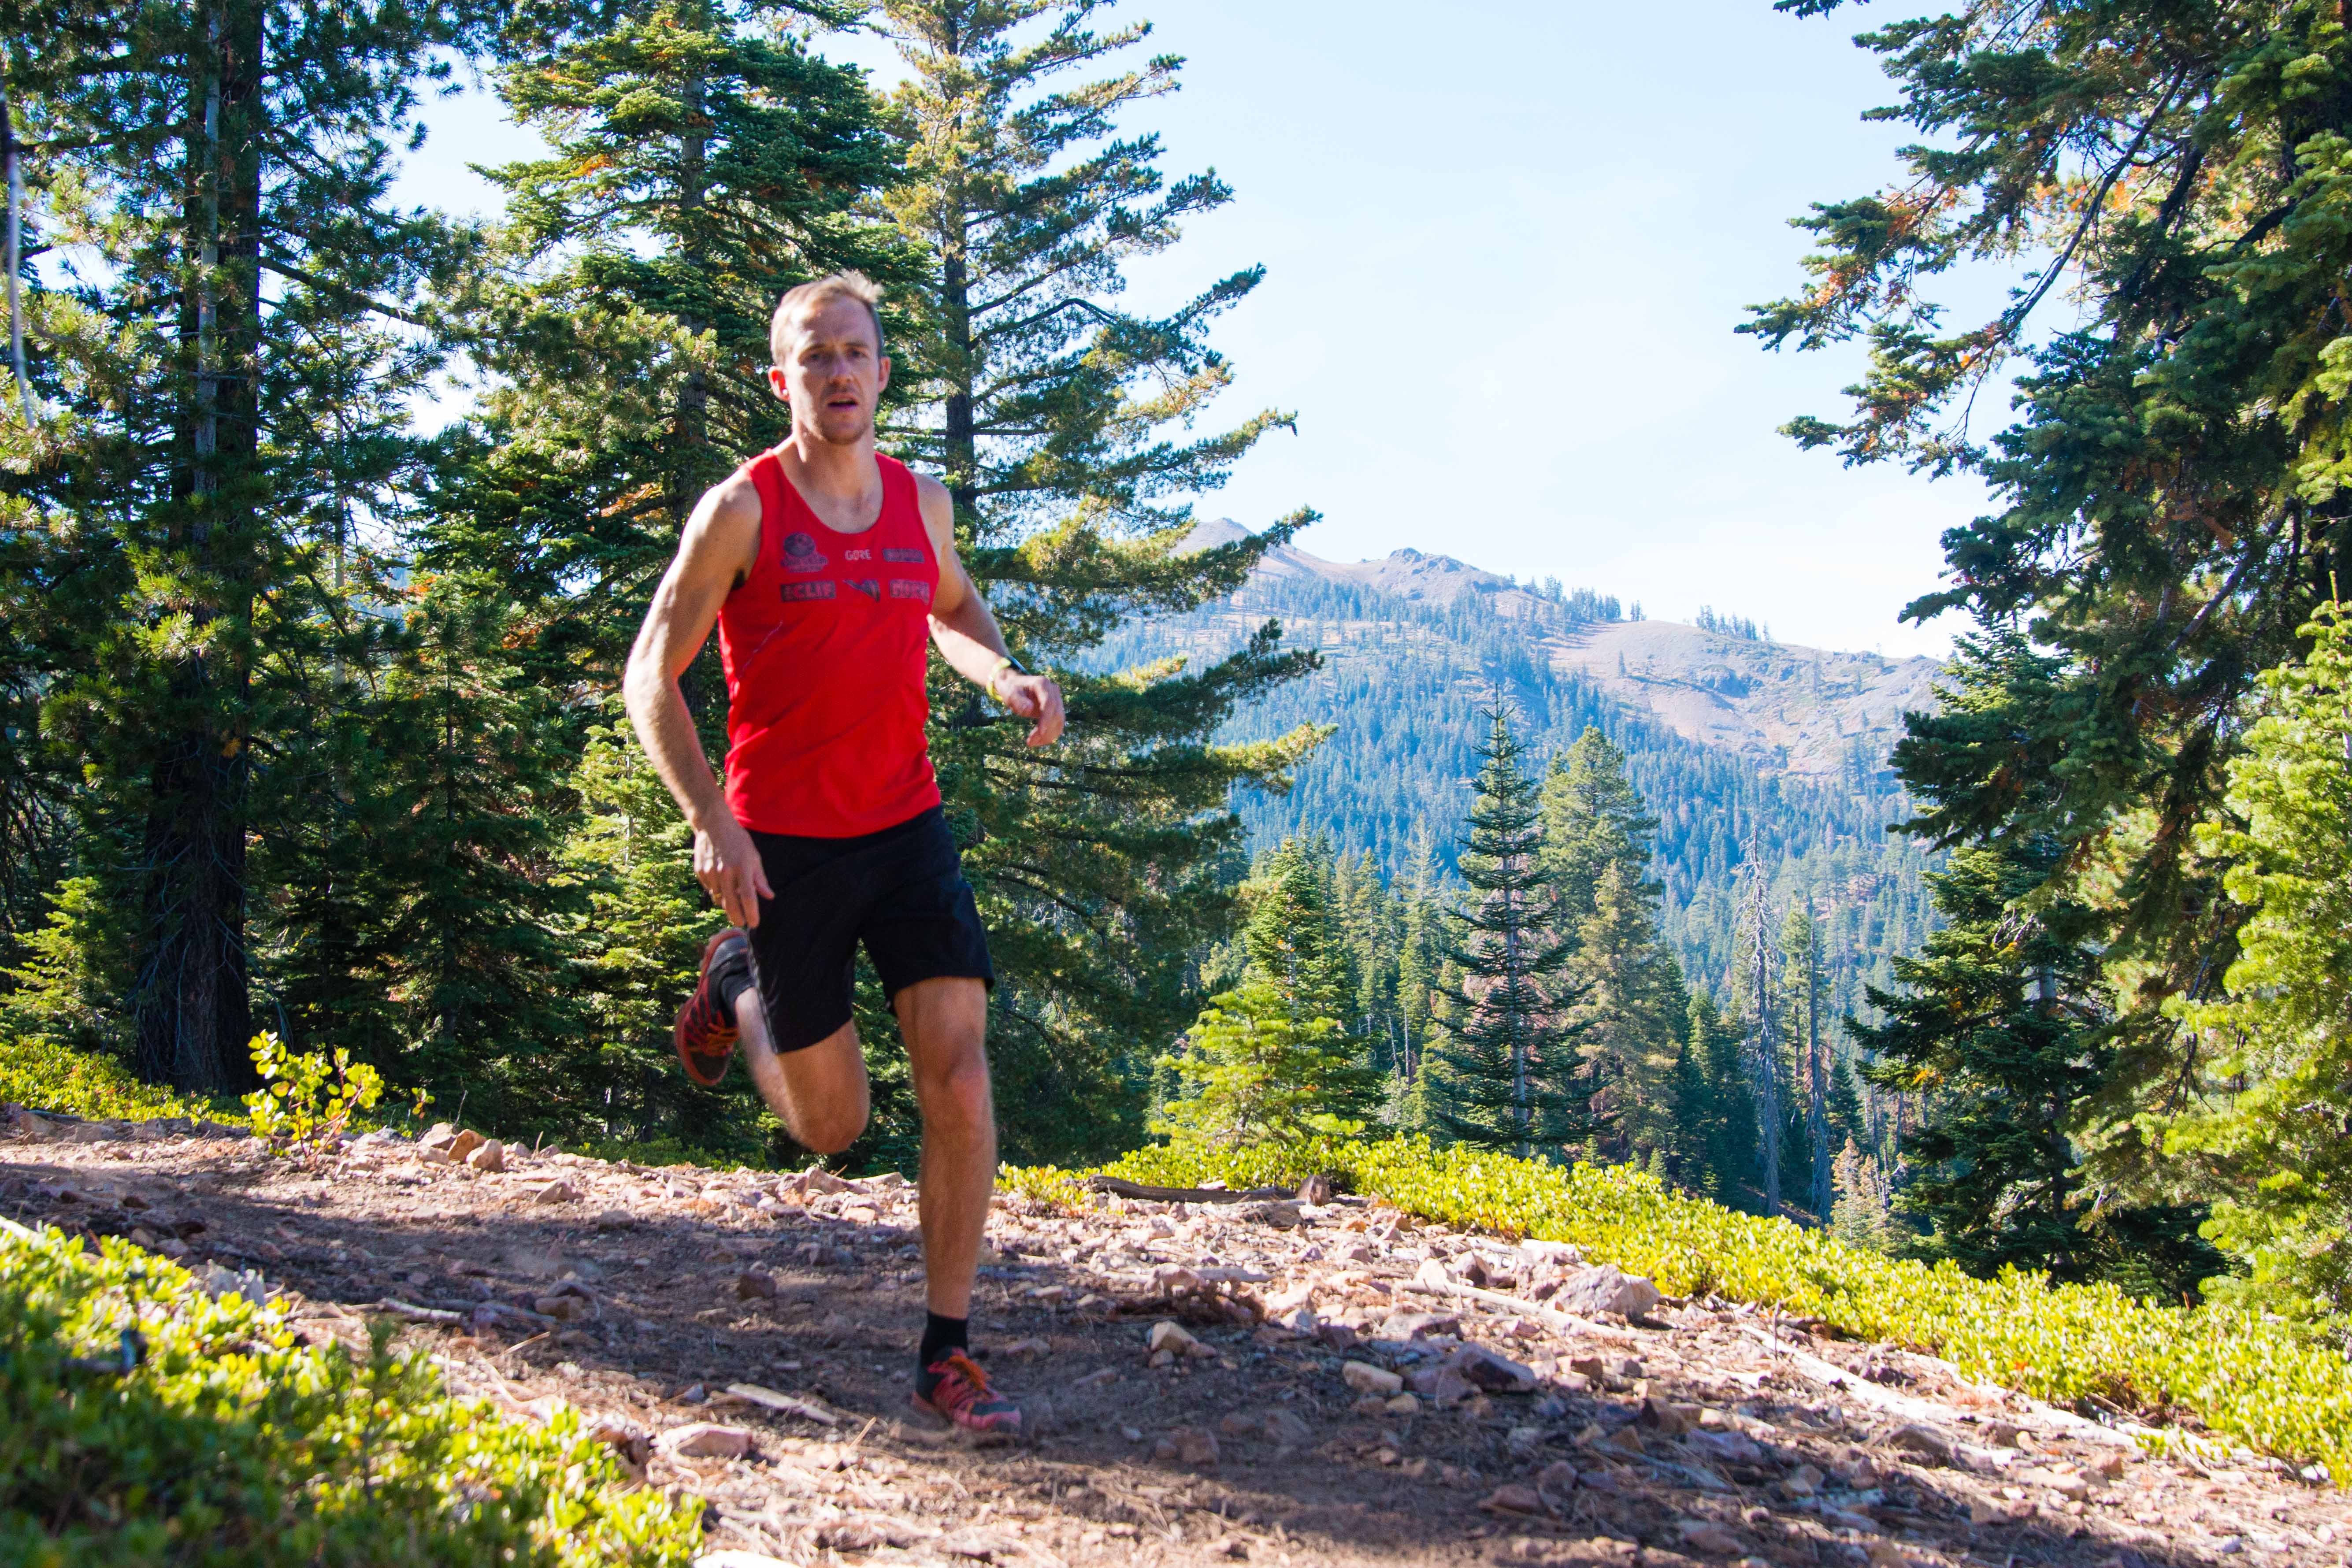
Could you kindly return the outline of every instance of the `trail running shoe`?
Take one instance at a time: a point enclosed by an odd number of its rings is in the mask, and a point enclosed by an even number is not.
[[[1006,1437],[1019,1436],[1022,1426],[1022,1411],[1017,1403],[992,1391],[985,1372],[961,1350],[955,1350],[924,1370],[936,1383],[928,1397],[919,1390],[912,1396],[915,1405],[963,1429],[979,1435]]]
[[[713,935],[706,944],[698,987],[680,1010],[674,1024],[674,1044],[688,1077],[704,1087],[717,1087],[723,1079],[740,1037],[729,995],[720,994],[719,982],[739,983],[748,977],[748,936],[741,929],[729,927]]]

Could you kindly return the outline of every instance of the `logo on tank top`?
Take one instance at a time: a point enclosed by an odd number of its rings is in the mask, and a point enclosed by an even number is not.
[[[854,579],[846,581],[848,586],[877,602],[880,596],[879,584],[874,579]]]
[[[891,598],[917,600],[928,603],[931,595],[930,584],[918,580],[892,579],[888,581],[888,594]]]
[[[786,583],[780,584],[782,599],[786,602],[828,600],[835,598],[836,584],[831,580],[819,579],[809,581]]]
[[[867,561],[871,559],[872,553],[869,548],[845,550],[843,556],[844,562]]]
[[[885,547],[882,552],[882,558],[886,563],[921,563],[925,559],[924,552],[919,549],[898,547]]]
[[[783,567],[787,572],[803,573],[820,570],[827,564],[827,558],[817,551],[814,541],[809,533],[796,531],[786,537],[782,545]]]

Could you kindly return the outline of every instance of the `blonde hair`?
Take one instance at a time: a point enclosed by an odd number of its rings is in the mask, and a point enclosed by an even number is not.
[[[865,305],[873,325],[877,359],[882,351],[883,334],[878,307],[883,293],[879,287],[859,270],[843,270],[806,282],[785,291],[772,315],[771,347],[772,363],[784,364],[791,337],[802,318],[832,299],[851,298]]]

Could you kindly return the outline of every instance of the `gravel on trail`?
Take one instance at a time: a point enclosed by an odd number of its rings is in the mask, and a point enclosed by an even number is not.
[[[2072,1565],[2352,1563],[2352,1507],[2319,1477],[2211,1442],[2155,1455],[2119,1429],[1974,1383],[1933,1357],[1825,1338],[1748,1306],[1675,1299],[1558,1246],[1450,1231],[1365,1200],[1179,1203],[1104,1196],[1079,1213],[1000,1194],[992,1214],[973,1331],[992,1379],[1030,1403],[1040,1431],[1014,1446],[975,1447],[909,1408],[911,1348],[923,1319],[915,1191],[902,1180],[635,1165],[481,1142],[443,1128],[418,1141],[374,1133],[310,1161],[278,1157],[208,1124],[76,1122],[0,1107],[0,1215],[91,1236],[122,1236],[186,1263],[210,1288],[269,1292],[311,1338],[362,1344],[370,1320],[391,1317],[457,1390],[536,1422],[568,1405],[649,1485],[703,1501],[708,1568],[832,1563],[1432,1564]]]

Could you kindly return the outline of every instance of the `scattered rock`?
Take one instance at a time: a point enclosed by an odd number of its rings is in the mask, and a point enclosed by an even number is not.
[[[1412,1390],[1439,1409],[1448,1409],[1470,1397],[1475,1391],[1473,1385],[1458,1372],[1449,1365],[1418,1368],[1404,1379]]]
[[[1363,1394],[1390,1397],[1402,1391],[1403,1380],[1398,1373],[1361,1362],[1349,1361],[1344,1363],[1341,1370],[1343,1379],[1349,1387]]]
[[[1155,1364],[1168,1364],[1156,1362],[1157,1355],[1165,1352],[1172,1358],[1179,1355],[1202,1360],[1214,1354],[1213,1350],[1199,1340],[1181,1325],[1172,1321],[1164,1320],[1154,1324],[1149,1332],[1146,1348],[1155,1357]]]
[[[550,1205],[578,1201],[580,1193],[568,1183],[559,1178],[537,1184],[528,1190],[528,1198],[534,1204]]]
[[[1305,1420],[1286,1408],[1269,1411],[1263,1418],[1260,1428],[1268,1439],[1285,1447],[1303,1447],[1312,1439],[1312,1429]]]
[[[1474,1386],[1489,1393],[1522,1393],[1533,1390],[1538,1380],[1533,1369],[1474,1344],[1465,1344],[1447,1358],[1446,1364]]]
[[[457,1137],[457,1131],[449,1121],[436,1122],[417,1141],[417,1148],[422,1152],[443,1157]]]
[[[1606,1312],[1630,1319],[1641,1319],[1663,1301],[1663,1295],[1648,1278],[1628,1275],[1615,1268],[1607,1265],[1580,1269],[1563,1281],[1551,1299],[1553,1305],[1563,1310],[1588,1317]]]
[[[1683,1545],[1716,1556],[1738,1557],[1746,1552],[1746,1544],[1728,1530],[1714,1521],[1696,1518],[1686,1518],[1676,1521],[1676,1532]]]
[[[1685,1413],[1682,1407],[1651,1395],[1644,1400],[1637,1419],[1645,1429],[1656,1431],[1668,1437],[1679,1437],[1689,1432],[1695,1424]]]
[[[1335,1185],[1330,1176],[1318,1173],[1308,1175],[1302,1183],[1295,1194],[1297,1202],[1308,1205],[1320,1205],[1329,1203],[1335,1194]]]
[[[779,1287],[772,1276],[760,1269],[746,1269],[738,1274],[733,1283],[733,1293],[738,1300],[775,1300],[779,1293]]]
[[[1298,1228],[1307,1223],[1294,1202],[1276,1202],[1249,1205],[1243,1210],[1242,1218],[1280,1228]]]
[[[706,1422],[696,1422],[675,1427],[662,1434],[656,1444],[664,1453],[676,1457],[740,1458],[752,1451],[754,1437],[748,1430]]]
[[[1765,1457],[1759,1446],[1742,1434],[1702,1429],[1689,1433],[1685,1438],[1685,1444],[1703,1457],[1727,1462],[1752,1465],[1760,1464]]]
[[[471,1130],[464,1130],[457,1132],[450,1142],[443,1151],[445,1157],[452,1163],[467,1163],[471,1155],[488,1142],[484,1135]]]
[[[1229,1414],[1223,1417],[1219,1425],[1219,1430],[1224,1436],[1232,1437],[1254,1435],[1261,1430],[1261,1421],[1256,1417],[1237,1412]]]
[[[1175,1447],[1175,1457],[1183,1464],[1199,1467],[1213,1466],[1219,1463],[1221,1456],[1220,1446],[1214,1434],[1202,1430],[1186,1427],[1171,1433]]]
[[[533,1310],[562,1322],[581,1321],[591,1315],[590,1303],[574,1294],[563,1293],[535,1298],[533,1301]]]
[[[488,1139],[465,1157],[467,1164],[477,1171],[487,1173],[503,1173],[506,1169],[505,1146],[501,1140]]]
[[[1885,1446],[1918,1455],[1940,1464],[1948,1464],[1953,1460],[1954,1447],[1950,1439],[1931,1428],[1916,1424],[1900,1426],[1885,1438]]]
[[[1812,1497],[1820,1492],[1823,1479],[1822,1472],[1811,1464],[1802,1464],[1782,1479],[1780,1486],[1783,1492],[1791,1497]]]
[[[1522,1514],[1540,1514],[1547,1511],[1543,1501],[1534,1488],[1519,1484],[1507,1484],[1497,1488],[1476,1506],[1488,1512]]]
[[[1433,1335],[1451,1335],[1460,1333],[1461,1321],[1457,1314],[1399,1310],[1391,1313],[1380,1324],[1377,1338],[1403,1342]]]
[[[1535,1485],[1539,1494],[1551,1498],[1563,1497],[1576,1487],[1580,1473],[1567,1461],[1555,1461],[1546,1466],[1536,1477]]]

